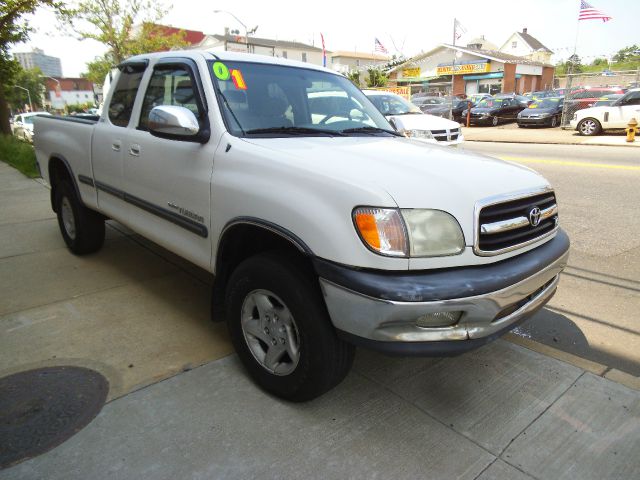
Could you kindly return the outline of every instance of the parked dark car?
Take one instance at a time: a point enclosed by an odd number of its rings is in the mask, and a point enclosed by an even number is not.
[[[462,100],[456,99],[453,104],[453,108],[451,108],[451,112],[453,117],[452,119],[459,122],[464,120],[462,112],[467,109],[470,100]],[[450,108],[450,102],[439,105],[429,109],[428,112],[431,115],[438,116],[444,118],[449,118]],[[475,105],[471,101],[472,106]]]
[[[564,98],[562,97],[547,97],[536,101],[520,112],[517,117],[517,123],[519,127],[538,126],[544,126],[555,127],[559,125],[561,120]]]
[[[624,96],[624,94],[611,94],[599,98],[593,105],[593,107],[602,106],[608,106],[620,98]]]
[[[447,103],[446,97],[432,96],[425,96],[423,97],[412,98],[411,102],[418,107],[424,112],[426,112],[431,109],[441,106]]]
[[[519,112],[525,109],[529,100],[525,97],[513,95],[502,95],[481,100],[475,107],[471,108],[470,120],[470,124],[486,124],[495,126],[500,123],[504,123],[515,120]],[[462,113],[463,117],[467,116],[466,108]]]

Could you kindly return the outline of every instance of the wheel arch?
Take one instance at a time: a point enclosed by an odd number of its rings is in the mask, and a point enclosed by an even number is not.
[[[226,313],[224,305],[227,283],[232,272],[242,261],[252,256],[263,252],[277,250],[290,252],[310,272],[314,272],[311,260],[313,253],[306,243],[291,231],[271,222],[249,217],[242,217],[229,221],[223,229],[218,241],[214,269],[214,285],[212,297],[212,316],[215,321],[223,321]]]
[[[54,199],[55,199],[56,190],[59,183],[64,180],[69,180],[80,202],[82,201],[77,183],[70,165],[64,156],[55,153],[50,156],[47,168],[49,179],[49,183],[51,187],[50,198],[52,210],[56,212]]]

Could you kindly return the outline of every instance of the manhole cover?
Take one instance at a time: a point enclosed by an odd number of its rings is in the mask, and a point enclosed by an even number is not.
[[[98,413],[104,404],[108,390],[108,382],[103,376],[92,370],[76,367],[50,367],[22,372],[0,379],[0,468],[4,468],[43,453],[62,443],[87,425]]]

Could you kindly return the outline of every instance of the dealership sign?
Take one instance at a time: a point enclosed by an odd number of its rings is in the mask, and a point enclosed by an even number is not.
[[[406,78],[407,77],[411,78],[412,77],[419,77],[421,71],[419,67],[417,68],[406,68],[402,70],[402,76]]]
[[[476,73],[484,73],[490,71],[490,61],[481,61],[479,62],[474,62],[457,64],[453,65],[452,63],[444,64],[437,65],[437,75],[458,75]]]

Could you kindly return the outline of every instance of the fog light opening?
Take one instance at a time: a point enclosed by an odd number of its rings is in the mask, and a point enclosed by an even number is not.
[[[437,312],[425,314],[417,318],[416,323],[418,327],[424,328],[447,327],[456,324],[460,319],[463,312],[459,311],[449,311],[445,312]]]

